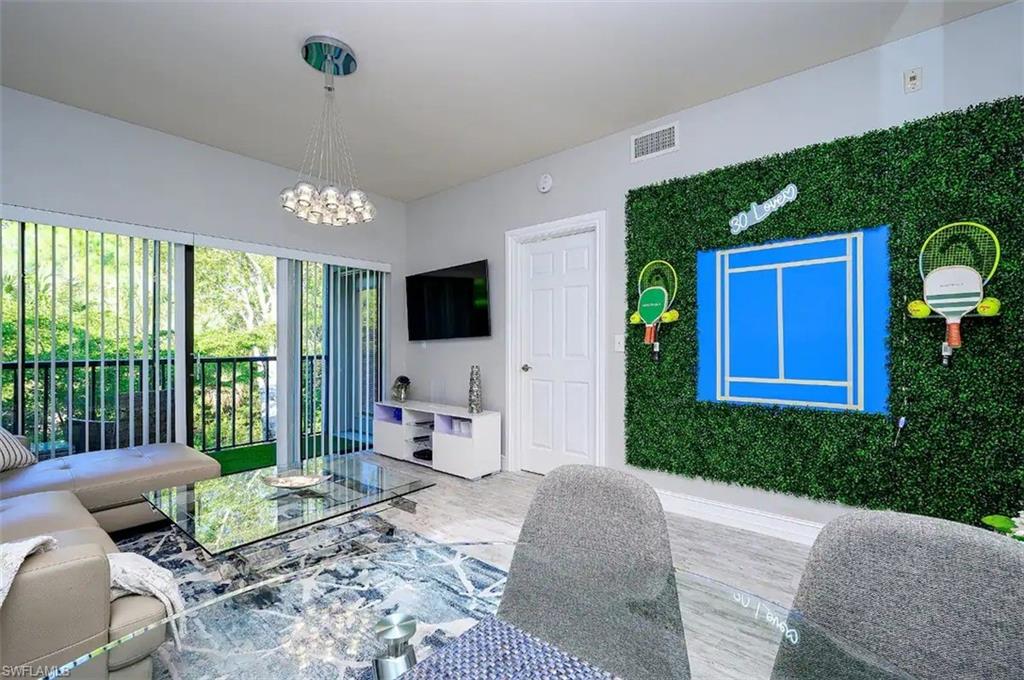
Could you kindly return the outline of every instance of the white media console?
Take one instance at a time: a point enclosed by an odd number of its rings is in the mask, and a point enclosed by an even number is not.
[[[501,470],[501,415],[496,411],[470,412],[464,407],[417,401],[381,401],[374,404],[374,448],[377,453],[469,479],[475,479]],[[428,448],[432,450],[432,460],[422,460],[415,457],[414,452]]]

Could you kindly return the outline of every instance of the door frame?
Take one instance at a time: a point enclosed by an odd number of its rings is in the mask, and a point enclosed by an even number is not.
[[[506,348],[505,375],[506,385],[505,470],[520,471],[520,453],[518,449],[522,426],[520,419],[521,396],[518,360],[521,351],[520,333],[514,331],[520,327],[521,318],[515,300],[521,284],[520,270],[523,258],[524,246],[531,243],[591,232],[595,234],[595,321],[596,337],[594,361],[595,365],[595,395],[593,421],[595,429],[595,466],[605,467],[605,439],[603,411],[605,400],[605,328],[606,276],[604,256],[604,241],[606,218],[604,210],[506,231],[505,236],[505,328]]]

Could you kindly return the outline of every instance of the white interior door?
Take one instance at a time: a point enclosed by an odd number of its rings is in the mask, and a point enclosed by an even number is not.
[[[519,375],[522,382],[519,392],[522,453],[522,469],[544,474],[558,466],[569,463],[595,464],[596,460],[596,428],[595,409],[597,369],[596,286],[596,234],[592,231],[524,244],[521,258],[520,289],[517,296],[521,355]]]

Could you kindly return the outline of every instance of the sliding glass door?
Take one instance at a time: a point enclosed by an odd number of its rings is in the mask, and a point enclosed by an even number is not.
[[[141,227],[135,235],[4,220],[0,234],[0,314],[3,355],[0,373],[0,425],[25,436],[41,458],[178,440],[223,459],[232,456],[230,470],[371,450],[373,443],[373,403],[384,392],[387,274],[373,269],[248,253],[149,238],[163,233]]]
[[[382,310],[384,306],[385,274],[367,269],[303,262],[301,266],[301,312],[298,322],[301,350],[301,370],[295,378],[300,382],[299,405],[301,424],[299,442],[301,459],[369,450],[373,444],[373,404],[382,392],[384,354],[381,350]]]
[[[193,445],[206,453],[271,445],[276,439],[276,396],[277,350],[275,257],[208,247],[194,247],[194,270],[191,289],[194,328],[192,413],[194,421]]]
[[[26,435],[40,458],[174,440],[175,266],[174,245],[163,241],[26,222],[3,221],[0,230],[0,269],[3,285],[0,307],[3,333],[3,361],[0,373],[0,420],[5,428]]]

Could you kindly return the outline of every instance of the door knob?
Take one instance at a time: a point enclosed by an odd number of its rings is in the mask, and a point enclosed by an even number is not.
[[[532,366],[529,365],[524,363],[521,367],[522,372],[527,372],[531,370],[532,370]]]

